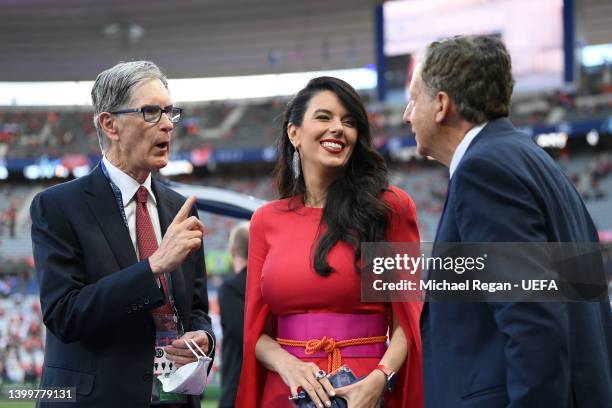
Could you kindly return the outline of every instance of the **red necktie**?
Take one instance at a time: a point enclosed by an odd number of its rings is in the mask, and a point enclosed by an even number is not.
[[[146,259],[152,255],[158,248],[157,240],[149,214],[147,207],[148,191],[144,186],[140,186],[136,193],[136,226],[137,244],[140,257],[140,261]],[[153,311],[154,313],[173,314],[168,301],[166,303]],[[168,299],[168,290],[165,275],[160,277],[165,299]]]

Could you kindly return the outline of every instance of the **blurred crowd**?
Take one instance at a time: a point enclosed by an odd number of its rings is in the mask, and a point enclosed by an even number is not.
[[[12,296],[0,297],[0,382],[6,384],[36,383],[40,378],[44,352],[44,333],[38,295],[25,295],[15,292]]]
[[[90,111],[78,112],[73,110],[64,112],[60,111],[35,111],[7,110],[0,113],[0,160],[4,157],[25,157],[42,156],[59,157],[70,152],[77,152],[83,154],[98,153],[97,138],[92,120],[92,115]]]
[[[240,148],[263,147],[272,145],[277,137],[280,117],[288,100],[284,96],[261,101],[249,102],[215,102],[185,106],[181,124],[174,131],[173,150],[186,152],[216,148]],[[57,158],[69,155],[99,155],[97,135],[92,123],[92,112],[84,108],[79,110],[62,108],[54,111],[27,111],[12,109],[0,112],[0,163],[3,158],[49,157]],[[585,95],[563,90],[524,98],[517,97],[512,108],[511,118],[516,125],[557,124],[564,122],[591,119],[604,119],[612,114],[612,87],[599,86],[597,94]],[[382,144],[389,136],[408,136],[408,129],[402,122],[402,109],[370,103],[370,119],[374,130],[375,144]]]
[[[607,198],[612,191],[602,187],[602,182],[605,182],[612,172],[612,154],[601,154],[587,160],[581,168],[576,169],[574,164],[570,162],[570,158],[564,157],[559,162],[566,167],[566,172],[575,185],[578,191],[586,202],[600,200]]]
[[[14,238],[17,233],[17,222],[18,215],[24,196],[24,190],[15,187],[11,185],[7,185],[0,188],[0,241],[4,237]]]

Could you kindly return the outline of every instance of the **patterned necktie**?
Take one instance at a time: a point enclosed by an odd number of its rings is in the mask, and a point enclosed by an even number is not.
[[[158,248],[157,240],[149,214],[147,207],[148,191],[144,186],[140,186],[136,193],[136,226],[137,244],[140,257],[140,260],[149,258]],[[166,303],[153,311],[153,313],[172,314],[172,310],[168,301]],[[165,299],[168,299],[168,290],[165,275],[160,277]]]

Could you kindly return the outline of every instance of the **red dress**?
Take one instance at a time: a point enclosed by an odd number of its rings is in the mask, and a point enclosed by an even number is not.
[[[354,270],[354,251],[349,244],[338,242],[328,254],[328,262],[335,270],[329,277],[321,277],[313,269],[312,255],[316,246],[323,209],[304,207],[300,196],[268,203],[257,210],[251,219],[249,248],[245,313],[244,357],[236,406],[240,408],[279,407],[293,407],[287,398],[291,393],[278,374],[265,369],[255,358],[255,346],[261,334],[266,333],[276,339],[276,316],[300,313],[382,313],[390,316],[390,307],[399,321],[408,341],[408,358],[399,372],[395,392],[386,396],[385,407],[423,407],[423,387],[419,322],[421,303],[361,303],[360,275]],[[406,192],[391,186],[383,195],[393,212],[388,224],[387,239],[391,242],[419,242],[415,205]],[[358,377],[369,374],[379,362],[379,358],[343,358],[343,364],[349,365]],[[312,361],[327,371],[327,358],[305,358],[304,361]]]

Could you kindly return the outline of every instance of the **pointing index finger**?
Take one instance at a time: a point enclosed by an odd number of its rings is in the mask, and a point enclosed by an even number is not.
[[[187,199],[183,205],[179,210],[176,215],[173,222],[176,223],[184,221],[188,217],[190,213],[192,208],[196,201],[196,199],[194,195],[193,195],[188,198]]]

